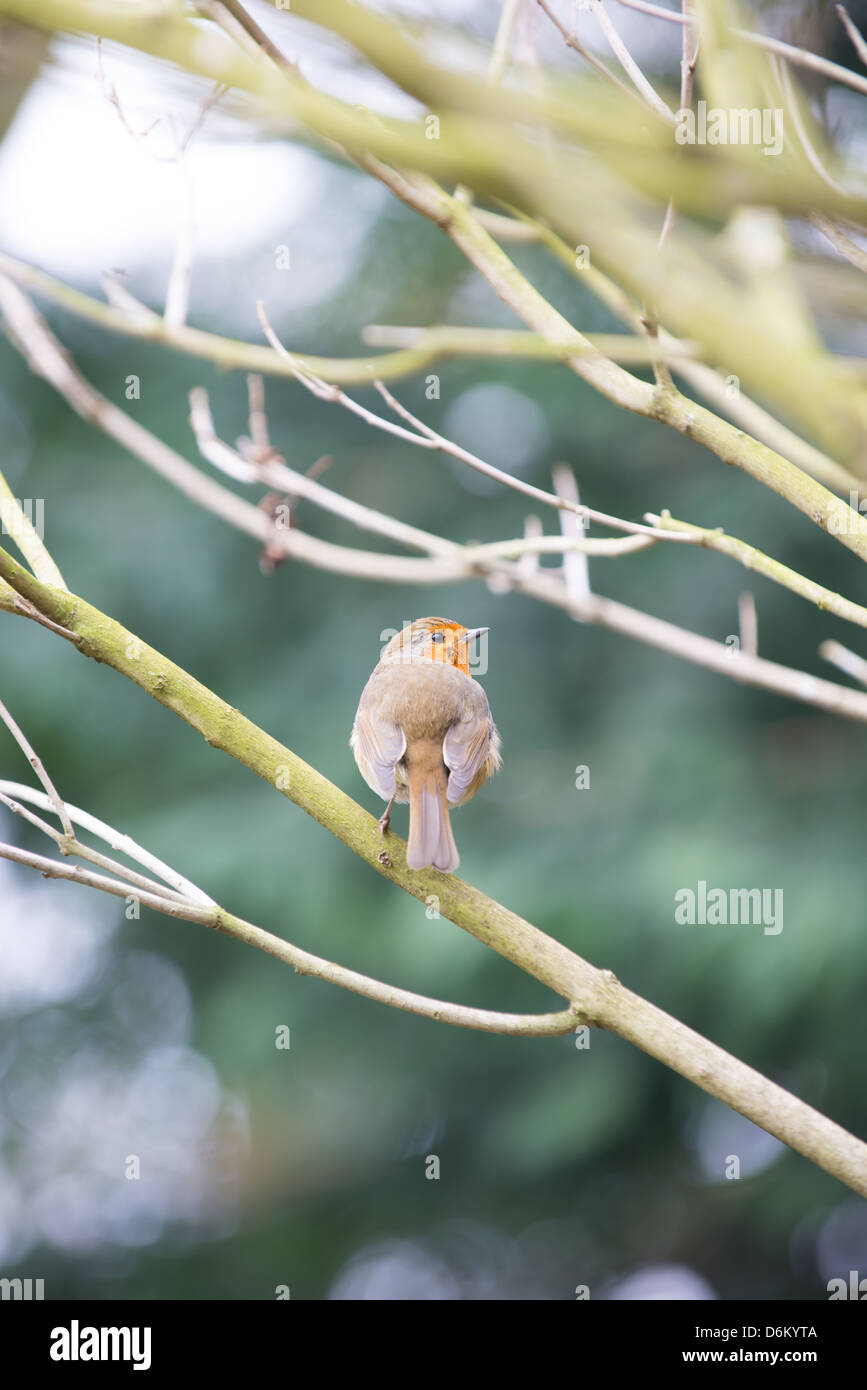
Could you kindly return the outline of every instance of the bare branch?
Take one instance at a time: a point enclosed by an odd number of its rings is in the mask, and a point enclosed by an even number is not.
[[[248,381],[249,423],[251,443],[259,456],[258,462],[264,462],[274,452],[272,448],[265,405],[265,395],[263,377],[258,374],[249,374]]]
[[[576,52],[587,62],[632,99],[641,100],[634,89],[626,84],[613,72],[589,49],[582,45],[575,33],[567,29],[557,16],[546,0],[536,0],[539,6],[559,32],[565,44]]]
[[[40,759],[4,703],[0,699],[0,717],[12,734],[36,774],[46,793],[52,807],[61,822],[65,836],[70,840],[74,839],[74,832],[68,811],[64,803]]]
[[[566,591],[577,606],[587,600],[591,593],[587,555],[592,552],[575,550],[564,552],[563,573]],[[557,495],[577,506],[579,502],[579,491],[573,471],[568,465],[560,464],[553,469],[554,485]],[[573,512],[561,511],[560,520],[562,535],[585,545],[584,521]]]
[[[813,52],[784,42],[761,33],[735,28],[733,32],[752,45],[777,54],[796,66],[804,67],[820,73],[830,79],[863,93],[867,93],[867,80],[860,75]],[[658,18],[681,24],[696,24],[696,19],[651,3],[647,0],[618,0],[624,6]],[[838,13],[844,8],[840,5],[836,5]],[[855,41],[847,25],[851,37]]]
[[[648,0],[618,0],[623,6],[634,10],[658,18],[674,22],[682,26],[690,26],[696,22],[693,16],[652,3]]]
[[[569,510],[597,523],[636,534],[653,534],[653,530],[638,523],[630,523],[572,502],[536,487],[497,468],[439,434],[415,416],[391,394],[380,379],[371,382],[392,410],[412,426],[411,430],[404,429],[359,405],[339,389],[314,377],[282,345],[268,322],[264,306],[260,302],[257,307],[263,330],[272,346],[293,363],[299,382],[320,399],[342,406],[372,425],[418,446],[447,454],[465,463],[475,470],[521,493],[558,510]]]
[[[497,543],[465,553],[441,550],[435,559],[420,560],[353,550],[316,539],[295,528],[276,531],[262,512],[215,484],[95,392],[71,364],[25,297],[12,283],[0,275],[0,300],[7,314],[11,312],[35,364],[85,417],[100,425],[197,502],[261,540],[269,540],[300,561],[341,574],[366,576],[382,581],[419,583],[446,582],[466,573],[466,564],[484,574],[486,565],[502,566],[504,543],[509,554],[526,553],[526,542]],[[744,656],[735,670],[726,647],[594,594],[583,605],[574,605],[561,582],[543,574],[519,582],[521,589],[586,621],[600,624],[747,683],[758,685],[857,719],[865,718],[867,708],[849,690],[761,659]],[[581,506],[576,513],[637,535],[659,538],[667,530],[623,522]],[[438,436],[386,393],[384,397],[402,415],[414,423],[416,432],[400,431],[406,439],[439,448]],[[343,404],[343,393],[312,378],[301,367],[297,379],[323,398]],[[532,488],[529,494],[561,509],[570,506],[564,500]],[[493,475],[524,492],[529,488],[495,469]],[[679,538],[687,544],[697,544],[695,535],[684,534]],[[456,456],[468,462],[475,457],[460,449]],[[486,472],[493,467],[475,459],[473,465]],[[373,424],[381,418],[363,411]],[[584,542],[598,552],[600,542]],[[321,486],[303,479],[308,489]],[[393,432],[401,428],[382,422]]]
[[[297,65],[288,59],[238,0],[202,0],[197,5],[198,10],[217,21],[245,52],[252,54],[264,53],[279,69],[289,73],[298,73]]]
[[[64,850],[64,837],[45,822],[22,807],[8,793],[14,792],[40,804],[51,801],[28,787],[0,781],[0,801],[60,844],[63,852],[82,855],[117,876],[111,878],[0,843],[0,857],[37,869],[45,876],[74,881],[115,896],[135,898],[162,914],[229,932],[291,964],[298,973],[314,975],[365,996],[441,1022],[493,1032],[526,1036],[554,1036],[570,1032],[583,1020],[575,1008],[548,1015],[515,1015],[476,1009],[428,998],[398,989],[302,951],[219,908],[215,901],[145,850],[89,814],[76,810],[75,819],[140,861],[157,866],[161,875],[190,891],[176,891],[143,876],[75,840]]]
[[[4,532],[10,535],[35,574],[49,584],[63,588],[67,587],[57,566],[32,522],[11,490],[4,476],[0,471],[0,523]]]
[[[523,0],[503,0],[500,18],[492,47],[487,77],[488,82],[493,86],[499,85],[505,74],[509,61],[516,23]]]
[[[669,529],[692,535],[701,546],[727,555],[750,569],[763,574],[768,578],[806,599],[821,609],[863,627],[867,627],[867,608],[817,584],[740,540],[727,534],[721,528],[709,529],[673,519],[667,511],[658,516],[648,513],[645,519],[662,530]]]
[[[801,96],[796,88],[789,67],[778,57],[774,56],[773,63],[787,102],[787,111],[803,151],[810,165],[825,184],[836,192],[844,192],[843,186],[829,173],[824,160],[820,155],[808,128],[808,113],[801,107]]]
[[[775,54],[793,64],[816,72],[834,81],[847,86],[863,94],[867,94],[867,79],[847,68],[833,62],[811,51],[800,48],[766,35],[735,28],[733,32],[755,46]]]
[[[30,603],[3,581],[0,581],[0,609],[32,620],[75,644],[78,642],[75,634],[65,629],[43,615]]]
[[[723,373],[701,362],[682,359],[674,364],[669,351],[673,338],[665,327],[658,325],[658,335],[667,359],[672,362],[678,375],[685,378],[718,409],[749,431],[757,441],[767,445],[781,457],[831,488],[850,497],[854,494],[856,505],[867,483],[826,453],[820,450],[782,423],[742,391],[737,377],[728,380]],[[578,271],[570,248],[554,233],[537,223],[538,234],[559,261],[584,283],[598,299],[626,324],[634,328],[642,327],[642,310],[609,276],[594,266],[587,266]],[[717,443],[714,451],[726,459],[727,451]]]
[[[182,161],[178,161],[178,173],[182,187],[182,204],[174,255],[167,286],[164,313],[164,320],[169,330],[181,326],[186,322],[189,306],[190,287],[196,230],[195,203],[190,176]]]
[[[867,685],[867,660],[859,656],[838,642],[829,640],[821,644],[819,648],[819,655],[824,659],[857,680],[863,685]]]
[[[821,213],[813,211],[809,216],[809,220],[826,238],[841,256],[863,273],[867,274],[867,251],[849,238],[832,220]]]
[[[677,118],[674,113],[653,87],[633,58],[609,16],[602,0],[589,0],[591,11],[597,20],[614,54],[637,90],[644,99],[649,107],[670,124],[675,126]]]
[[[867,42],[851,19],[846,8],[843,4],[836,4],[835,9],[862,63],[867,67]]]
[[[539,571],[539,559],[538,554],[530,551],[520,558],[517,565],[518,572],[522,578],[530,577]],[[534,515],[529,515],[525,518],[524,533],[526,540],[537,540],[543,535],[543,524],[540,518]]]
[[[406,524],[333,491],[308,476],[288,467],[281,455],[275,454],[262,463],[254,464],[216,437],[206,391],[202,388],[195,388],[190,394],[192,427],[202,455],[228,475],[248,483],[263,483],[303,499],[363,530],[387,536],[410,548],[430,554],[455,555],[461,553],[458,545]]]
[[[0,275],[0,308],[25,351],[32,369],[51,383],[79,415],[99,427],[180,489],[188,498],[263,542],[272,532],[267,520],[258,509],[213,481],[95,390],[72,363],[42,318],[19,288],[4,275]]]
[[[549,344],[523,330],[509,330],[448,325],[438,325],[432,328],[371,324],[364,328],[361,339],[372,346],[386,347],[435,349],[441,355],[468,354],[510,358],[534,355],[547,360],[557,360]],[[646,338],[618,333],[587,333],[587,347],[574,349],[577,356],[599,354],[621,364],[650,364],[655,354],[673,362],[694,359],[700,355],[699,344],[670,338],[667,348],[652,351]],[[381,377],[375,361],[371,365],[371,375]],[[484,227],[488,223],[476,215],[475,219]]]
[[[699,52],[700,38],[697,37],[693,48],[690,26],[684,21],[682,33],[680,108],[679,112],[691,111],[692,107],[694,76]],[[666,238],[673,229],[676,218],[676,206],[673,198],[669,198],[666,213],[660,234],[658,246],[661,248]],[[686,20],[689,16],[691,0],[682,0],[682,17]]]
[[[756,655],[758,651],[758,618],[754,595],[749,590],[741,593],[738,604],[740,641],[741,651],[749,655]]]
[[[139,879],[146,888],[175,898],[187,900],[205,907],[214,905],[214,900],[194,884],[127,835],[77,807],[64,802],[71,821],[101,839],[113,849],[147,868],[164,882],[157,883],[151,878],[143,879],[126,866],[98,855],[73,835],[71,853],[80,854],[110,869],[120,877],[130,877],[131,881]],[[45,809],[51,806],[50,798],[34,789],[22,784],[0,780],[0,792],[6,798],[20,798]],[[57,833],[41,822],[40,828],[57,840]],[[22,807],[18,811],[30,817]]]

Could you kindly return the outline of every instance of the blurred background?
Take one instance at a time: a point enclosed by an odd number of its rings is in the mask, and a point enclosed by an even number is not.
[[[867,1271],[867,1202],[621,1040],[594,1030],[585,1050],[571,1038],[523,1041],[437,1026],[305,978],[235,941],[148,912],[129,922],[120,903],[0,861],[0,1275],[45,1278],[46,1298],[272,1299],[279,1287],[307,1299],[569,1299],[585,1284],[592,1298],[823,1299],[829,1278]],[[0,466],[18,498],[44,499],[45,539],[70,586],[180,664],[378,815],[346,743],[358,698],[387,630],[426,613],[491,627],[484,684],[504,742],[504,769],[455,819],[462,876],[856,1133],[867,1134],[867,916],[863,900],[867,728],[751,690],[478,582],[428,590],[352,581],[291,563],[263,576],[254,543],[188,503],[36,381],[6,339],[0,340]],[[137,689],[39,628],[0,614],[0,691],[67,799],[134,837],[234,912],[318,954],[410,990],[493,1009],[534,1012],[559,1007],[543,987],[382,880],[311,820]],[[262,298],[283,341],[301,352],[358,356],[366,323],[515,326],[512,317],[448,241],[371,181],[311,147],[264,137],[216,107],[187,153],[197,228],[190,322],[258,343],[255,301]],[[132,293],[160,308],[185,200],[182,175],[166,156],[197,115],[198,88],[106,44],[101,63],[135,132],[133,139],[96,78],[93,44],[63,40],[28,92],[0,147],[0,246],[97,296],[103,271],[122,268]],[[466,360],[441,363],[438,400],[416,378],[396,384],[396,395],[431,425],[503,468],[548,488],[553,463],[569,462],[590,506],[637,519],[650,509],[730,531],[827,586],[864,601],[858,560],[779,499],[671,431],[616,410],[560,365]],[[521,535],[523,501],[455,463],[388,438],[287,381],[266,381],[272,440],[296,469],[331,454],[327,485],[456,542]],[[120,339],[43,303],[49,322],[98,388],[192,460],[187,391],[209,387],[219,434],[231,441],[247,430],[245,379],[153,345]],[[596,590],[722,641],[735,633],[746,571],[719,555],[663,545],[634,556],[590,562]],[[816,649],[828,637],[860,649],[857,631],[756,577],[761,654],[827,676]],[[710,886],[783,889],[784,927],[678,925],[674,895],[705,880]],[[619,327],[539,248],[517,248],[516,260],[582,331]],[[675,86],[680,47],[663,26],[615,5],[617,25],[647,69]],[[824,36],[803,32],[834,7],[775,5],[755,19],[856,64],[830,21]],[[492,35],[498,7],[448,3],[412,8]],[[317,80],[363,102],[370,79],[315,54]],[[378,544],[302,503],[303,528],[347,545]],[[864,326],[828,315],[821,325],[841,350],[865,354]],[[0,807],[0,837],[46,853],[45,841]],[[0,733],[0,777],[28,781],[28,765],[9,737]],[[826,117],[860,140],[851,106],[842,97]],[[564,63],[556,33],[540,30],[541,52]],[[129,375],[141,378],[141,400],[124,399]],[[273,12],[254,4],[255,16],[280,35]],[[849,10],[867,28],[867,5]]]

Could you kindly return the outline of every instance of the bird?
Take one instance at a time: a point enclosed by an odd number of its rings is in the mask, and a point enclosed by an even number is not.
[[[469,674],[469,646],[489,628],[469,629],[452,620],[426,616],[406,625],[388,642],[361,695],[349,742],[360,772],[370,788],[389,803],[380,820],[380,836],[388,833],[392,803],[409,801],[409,831],[406,860],[409,869],[433,868],[454,873],[460,861],[450,822],[449,808],[465,804],[501,765],[500,740],[483,687]]]

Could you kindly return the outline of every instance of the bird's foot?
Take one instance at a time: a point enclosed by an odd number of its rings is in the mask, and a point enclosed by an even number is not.
[[[379,819],[380,837],[383,838],[388,832],[390,828],[390,813],[393,803],[394,797],[388,803],[385,810]]]

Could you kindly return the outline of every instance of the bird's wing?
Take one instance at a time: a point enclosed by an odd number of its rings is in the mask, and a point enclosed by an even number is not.
[[[356,714],[350,739],[350,744],[360,770],[368,785],[388,802],[396,792],[395,767],[406,751],[406,739],[402,729],[394,722],[376,718],[363,701]]]
[[[463,717],[450,726],[443,741],[443,759],[450,772],[447,790],[448,801],[457,805],[468,795],[472,783],[482,769],[489,755],[494,734],[494,725],[486,697],[481,687],[477,685],[472,706]]]

